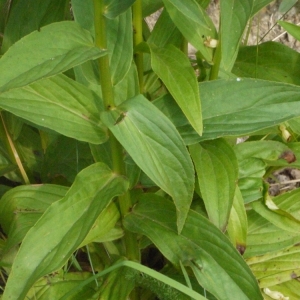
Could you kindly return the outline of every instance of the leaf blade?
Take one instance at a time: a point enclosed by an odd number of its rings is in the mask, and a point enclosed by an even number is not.
[[[71,254],[80,244],[89,231],[100,212],[109,204],[111,199],[115,196],[123,193],[128,186],[125,180],[112,172],[107,166],[101,163],[97,163],[85,169],[78,174],[74,183],[68,192],[65,197],[51,205],[35,225],[30,230],[24,239],[13,265],[11,274],[8,280],[4,294],[2,299],[23,299],[31,286],[38,278],[59,268],[65,263]],[[32,250],[33,244],[35,248],[35,257],[27,256]],[[62,242],[66,237],[69,243]]]
[[[63,22],[53,23],[42,28],[38,31],[34,31],[17,42],[0,58],[0,93],[9,89],[21,87],[44,77],[48,77],[65,71],[88,60],[97,58],[106,54],[106,51],[100,49],[94,46],[93,40],[91,34],[87,31],[83,29],[76,22],[66,21]]]
[[[0,95],[0,107],[14,114],[40,126],[49,128],[67,136],[80,140],[90,142],[95,144],[104,142],[107,138],[106,130],[99,120],[99,109],[93,93],[87,88],[64,75],[58,75],[53,77],[40,80],[27,86],[5,92]]]
[[[162,48],[150,47],[151,51],[151,63],[154,71],[162,80],[178,104],[193,127],[199,135],[202,135],[203,128],[202,119],[201,103],[200,98],[199,90],[195,73],[187,57],[179,49],[172,45],[168,45]]]
[[[194,162],[198,177],[198,180],[202,196],[209,218],[223,233],[226,229],[233,202],[237,179],[238,179],[238,167],[236,158],[233,150],[225,140],[219,139],[212,141],[208,141],[200,144],[196,144],[189,147],[192,158]]]
[[[178,230],[181,231],[192,199],[194,181],[193,166],[189,155],[178,133],[172,123],[143,96],[139,95],[122,103],[115,111],[107,112],[102,112],[101,117],[102,121],[112,132],[139,167],[161,188],[173,197],[177,209],[178,217]]]
[[[163,0],[165,6],[171,18],[175,24],[187,40],[189,42],[198,50],[200,51],[203,56],[208,62],[212,62],[212,49],[205,46],[204,42],[207,37],[216,38],[217,34],[214,25],[211,20],[206,13],[196,1],[192,0],[183,2],[179,0]]]
[[[215,295],[220,299],[262,299],[256,280],[242,258],[234,248],[227,238],[213,225],[204,217],[194,211],[190,210],[184,229],[180,235],[177,234],[175,223],[176,222],[175,209],[171,202],[163,198],[153,194],[150,194],[140,197],[138,204],[134,207],[132,212],[125,217],[125,227],[134,232],[145,235],[156,245],[166,258],[179,267],[180,261],[187,266],[192,266],[194,262],[202,263],[202,269],[200,273],[195,274],[203,287],[207,290]]]

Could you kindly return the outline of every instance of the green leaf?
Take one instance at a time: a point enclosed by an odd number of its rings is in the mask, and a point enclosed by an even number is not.
[[[84,280],[91,276],[89,272],[64,272],[61,269],[60,271],[50,275],[42,278],[36,282],[27,295],[28,299],[33,299],[35,298],[40,300],[57,299],[61,299],[66,292],[74,289]],[[77,292],[76,296],[71,299],[76,300],[88,299],[94,295],[95,282],[91,282],[82,289]]]
[[[149,16],[151,14],[155,12],[163,6],[163,1],[161,0],[143,0],[142,3],[142,9],[143,17]]]
[[[103,143],[107,138],[106,130],[99,120],[99,108],[97,103],[94,98],[94,94],[82,85],[63,75],[58,75],[53,77],[40,80],[22,88],[14,89],[8,91],[0,94],[0,107],[14,114],[40,126],[48,128],[70,137],[83,141],[87,141],[91,143]]]
[[[247,212],[248,225],[247,248],[244,257],[250,257],[259,256],[269,252],[275,252],[292,246],[300,242],[300,237],[299,233],[293,233],[289,231],[286,231],[276,226],[260,215],[253,210]]]
[[[238,251],[243,255],[246,249],[247,243],[247,216],[242,195],[238,187],[237,186],[235,193],[233,204],[230,214],[227,231],[231,241]]]
[[[112,230],[116,224],[120,217],[120,214],[116,205],[116,204],[112,203],[102,211],[93,225],[87,236],[86,236],[84,240],[78,248],[80,248],[92,242],[98,241],[104,238],[106,234],[108,234],[110,230]]]
[[[104,12],[104,16],[105,16],[112,19],[115,18],[126,11],[135,1],[136,0],[104,0],[105,9]]]
[[[298,280],[291,280],[275,286],[271,289],[274,290],[274,289],[279,292],[280,292],[287,297],[290,297],[290,300],[295,299],[299,299],[300,297],[300,284]]]
[[[42,28],[39,31],[35,31],[21,39],[12,46],[9,49],[0,59],[0,93],[10,89],[24,86],[44,77],[48,77],[65,71],[88,60],[97,58],[106,54],[108,52],[95,47],[93,41],[91,34],[87,31],[81,28],[77,22],[65,21],[63,22],[53,23]]]
[[[273,199],[274,203],[281,209],[287,212],[292,215],[295,219],[300,220],[300,204],[298,200],[299,199],[300,191],[299,189],[296,189],[278,196],[274,198]]]
[[[239,164],[239,179],[238,183],[244,198],[245,204],[261,198],[263,189],[263,181],[262,179],[265,174],[267,166],[278,165],[289,165],[285,160],[281,159],[282,155],[286,152],[290,152],[292,153],[288,146],[282,143],[275,141],[265,141],[261,140],[259,141],[251,141],[237,144],[234,148]]]
[[[178,230],[181,231],[192,199],[194,183],[194,172],[192,162],[185,146],[174,126],[160,111],[145,98],[141,95],[124,102],[115,109],[109,112],[102,112],[101,117],[102,121],[112,132],[135,162],[156,184],[166,192],[171,195],[176,205],[178,217]]]
[[[112,20],[107,20],[107,44],[110,60],[111,79],[113,85],[118,84],[126,75],[128,73],[131,66],[133,54],[132,29],[132,18],[131,9],[128,9],[126,12],[120,15],[116,18]],[[114,0],[110,2],[127,2],[123,0],[116,1]]]
[[[150,47],[151,51],[151,64],[154,71],[162,80],[193,127],[199,135],[202,135],[203,126],[202,121],[201,103],[200,98],[198,85],[195,73],[190,64],[189,60],[185,54],[173,45],[168,45],[163,48]]]
[[[179,48],[182,44],[183,40],[182,34],[181,33],[175,25],[168,13],[167,10],[163,10],[156,23],[152,31],[150,36],[147,41],[149,45],[153,44],[158,47],[164,47],[169,44],[172,44]]]
[[[88,233],[98,216],[109,204],[112,198],[123,193],[127,189],[128,185],[124,179],[114,173],[102,163],[97,163],[85,169],[78,174],[74,183],[67,193],[64,198],[52,204],[34,226],[30,229],[25,238],[15,259],[2,300],[13,299],[24,299],[28,291],[37,279],[60,268],[68,259],[72,252],[77,249]],[[28,253],[32,253],[34,247],[35,256],[28,256]]]
[[[283,251],[267,254],[249,259],[247,261],[256,278],[258,279],[261,288],[267,287],[271,287],[277,284],[292,280],[300,276],[300,251],[299,246],[294,246]],[[272,288],[276,290],[276,287]]]
[[[264,218],[266,219],[278,227],[286,231],[294,233],[299,233],[300,227],[300,221],[292,217],[290,214],[286,213],[282,210],[272,209],[268,208],[266,204],[262,203],[262,201],[257,201],[252,203],[251,202],[251,207],[259,214]]]
[[[110,61],[110,67],[112,84],[115,86],[125,77],[130,70],[133,58],[132,27],[132,16],[131,9],[129,9],[113,19],[107,19],[106,22],[107,49]],[[94,38],[94,12],[93,1],[81,1],[73,0],[74,4],[75,20],[84,28],[88,29]],[[92,82],[98,85],[99,83],[99,74],[97,62],[90,61],[84,66],[79,66],[86,77],[88,82]],[[114,5],[114,2],[119,2],[121,1],[110,0],[110,5]],[[121,9],[122,5],[118,4]],[[123,1],[125,5],[126,0]]]
[[[122,299],[128,299],[131,292],[135,286],[135,282],[136,272],[133,270],[123,267],[122,267],[109,274],[105,279],[105,283],[100,288],[99,294],[101,295],[101,300]]]
[[[241,161],[251,158],[256,158],[261,159],[265,161],[274,161],[279,160],[282,154],[286,151],[290,151],[289,147],[285,144],[280,142],[269,140],[260,140],[258,141],[247,141],[244,143],[240,143],[234,146],[234,149],[238,160]]]
[[[205,60],[211,63],[212,59],[212,49],[206,46],[205,46],[204,42],[207,37],[216,38],[217,34],[213,23],[206,13],[204,9],[198,4],[196,0],[183,1],[179,0],[163,0],[165,6],[171,18],[177,27],[181,32],[188,42],[190,42],[196,49],[200,51]]]
[[[239,50],[240,43],[247,25],[251,17],[263,7],[273,0],[242,0],[238,1],[234,0],[228,0],[226,1],[221,1],[220,3],[221,15],[220,13],[221,21],[221,28],[220,29],[222,49],[222,64],[225,71],[230,72],[233,66]]]
[[[251,15],[252,17],[264,7],[266,6],[274,0],[253,0],[253,6]]]
[[[21,186],[14,188],[9,191],[1,198],[0,207],[0,214],[1,226],[5,233],[7,234],[8,238],[6,242],[4,251],[8,250],[22,241],[28,231],[42,215],[47,208],[54,202],[64,197],[68,189],[67,187],[52,185],[28,185],[26,186]]]
[[[265,128],[271,127],[300,115],[299,95],[300,91],[300,87],[288,84],[259,80],[237,78],[234,80],[218,80],[200,84],[201,95],[202,99],[202,111],[204,123],[204,132],[202,137],[197,139],[211,139],[222,136],[243,136]]]
[[[118,84],[114,86],[114,90],[115,102],[117,106],[126,100],[131,98],[139,94],[139,90],[138,77],[136,66],[133,62],[130,68],[126,75],[123,78]]]
[[[220,139],[212,141],[208,141],[200,144],[196,144],[189,147],[192,158],[197,172],[200,189],[207,213],[211,222],[224,232],[226,229],[233,202],[238,174],[238,166],[234,151],[230,145],[225,140]]]
[[[282,0],[279,7],[279,12],[283,14],[285,13],[293,7],[297,2],[297,0]]]
[[[3,43],[1,49],[2,53],[6,52],[10,46],[16,42],[21,38],[35,30],[38,30],[42,27],[48,24],[64,20],[66,12],[66,5],[68,1],[64,0],[20,0],[14,2],[11,8],[5,29],[3,39]]]
[[[73,139],[68,138],[64,136],[59,135],[47,148],[41,170],[41,177],[43,182],[51,182],[56,177],[61,176],[65,178],[71,184],[74,180],[77,174],[86,167],[92,164],[94,161],[87,143],[83,143]]]
[[[144,281],[148,281],[148,288],[153,289],[159,289],[159,294],[164,296],[167,295],[172,299],[176,299],[183,294],[188,296],[193,299],[198,300],[204,300],[205,298],[196,292],[192,290],[185,285],[178,282],[167,276],[145,266],[139,263],[134,262],[120,259],[120,260],[110,267],[84,281],[71,291],[66,294],[61,300],[65,300],[70,299],[69,297],[74,295],[77,291],[81,289],[91,282],[104,275],[110,273],[115,270],[123,267],[127,267],[133,270],[132,274],[127,273],[127,275],[137,277],[137,270],[141,275],[142,273],[141,277],[146,277]],[[141,281],[144,279],[135,278],[142,285],[143,285]],[[127,291],[126,290],[123,285],[123,291]],[[118,291],[110,291],[113,293]]]
[[[201,215],[191,210],[188,215],[186,222],[181,234],[178,234],[176,228],[176,215],[175,208],[171,202],[163,198],[153,194],[146,194],[141,197],[136,205],[130,213],[125,217],[124,224],[127,229],[136,233],[146,235],[159,249],[168,260],[177,266],[181,263],[192,268],[195,275],[200,284],[219,299],[262,299],[256,280],[243,259],[230,242],[211,222]]]
[[[267,42],[256,46],[249,46],[240,48],[235,64],[232,70],[233,73],[241,77],[248,77],[267,80],[276,81],[300,85],[300,72],[298,67],[298,63],[300,59],[300,54],[296,51],[284,45],[274,42]]]
[[[228,0],[226,1],[221,1],[220,6],[221,14],[220,12],[221,24],[220,31],[221,35],[222,63],[224,70],[230,72],[233,65],[235,61],[243,34],[251,15],[254,0],[244,0],[242,1]]]
[[[278,24],[282,26],[288,33],[292,35],[295,39],[300,40],[300,26],[298,26],[292,23],[282,21],[278,21]]]

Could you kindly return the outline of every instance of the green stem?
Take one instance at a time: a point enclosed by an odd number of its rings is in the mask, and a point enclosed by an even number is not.
[[[142,1],[140,0],[136,0],[136,1],[133,6],[133,19],[134,39],[134,48],[138,45],[143,42],[143,36],[142,25],[143,21],[142,14]],[[143,54],[142,52],[138,52],[136,53],[135,54],[135,62],[137,67],[139,83],[140,91],[140,93],[143,93],[143,75],[144,77],[143,71],[144,73],[143,66]]]
[[[181,48],[182,52],[187,56],[188,56],[188,41],[184,38],[183,37]]]
[[[218,77],[220,66],[222,53],[221,48],[221,36],[219,36],[219,39],[217,47],[215,51],[214,52],[213,61],[213,65],[211,69],[209,80],[214,80],[218,79]]]
[[[100,82],[102,90],[102,96],[104,104],[107,110],[112,110],[115,106],[114,99],[114,95],[109,64],[109,59],[108,54],[99,58],[98,60],[100,75]],[[94,0],[94,9],[95,41],[96,46],[102,49],[107,49],[106,29],[106,19],[103,14],[104,8],[104,0]],[[113,167],[113,171],[121,175],[126,175],[124,160],[123,159],[123,148],[112,133],[109,133]],[[126,250],[126,256],[131,260],[139,261],[139,254],[136,236],[130,232],[125,231],[125,236],[124,238]],[[123,195],[118,198],[122,218],[129,212],[132,206],[129,190]]]

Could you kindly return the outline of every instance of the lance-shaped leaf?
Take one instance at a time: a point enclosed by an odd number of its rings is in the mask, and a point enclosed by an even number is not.
[[[249,20],[257,11],[272,1],[272,0],[229,0],[220,2],[221,16],[221,28],[220,28],[222,48],[222,61],[224,69],[230,72],[233,65],[235,61],[239,48],[242,37]]]
[[[283,27],[285,30],[299,41],[300,39],[300,26],[298,26],[292,23],[282,21],[278,21],[279,25]]]
[[[99,109],[95,100],[95,96],[89,89],[62,74],[50,78],[42,79],[27,86],[10,90],[0,94],[0,107],[20,117],[40,126],[49,128],[67,136],[83,141],[97,144],[104,142],[107,138],[106,130],[99,120]]]
[[[6,288],[2,300],[15,299],[24,299],[28,291],[35,281],[41,277],[60,268],[77,248],[85,238],[98,216],[109,204],[112,198],[123,193],[128,188],[128,183],[121,177],[114,173],[105,165],[101,163],[96,163],[80,172],[64,198],[52,204],[38,221],[29,231],[24,239],[22,244],[13,264],[11,273],[7,282]]]
[[[41,78],[51,76],[65,71],[88,60],[95,59],[108,53],[94,46],[93,38],[87,30],[82,29],[78,23],[69,21],[54,23],[41,28],[40,31],[35,31],[21,39],[12,46],[9,49],[0,59],[0,93],[9,89],[24,86]]]
[[[152,46],[151,49],[151,64],[154,71],[162,80],[185,115],[196,132],[201,136],[203,131],[202,118],[201,105],[198,85],[195,73],[186,55],[173,45],[167,45],[166,47],[160,48]]]
[[[233,204],[230,214],[227,231],[231,241],[238,251],[243,255],[246,249],[247,243],[247,216],[246,212],[243,198],[240,190],[237,186],[234,197]]]
[[[212,59],[212,49],[206,46],[205,42],[207,38],[216,38],[217,34],[214,25],[211,20],[207,15],[204,9],[194,0],[185,1],[177,0],[163,0],[165,6],[171,18],[188,42],[190,42],[196,49],[200,51],[205,60],[211,63]]]
[[[201,215],[191,210],[190,210],[184,227],[180,235],[176,229],[176,217],[175,208],[172,202],[153,194],[148,194],[141,197],[131,213],[126,216],[124,222],[127,229],[140,234],[146,235],[159,249],[167,259],[177,266],[180,266],[180,261],[186,266],[190,266],[200,284],[207,290],[219,299],[262,299],[262,297],[255,278],[246,263],[230,242],[211,222]]]
[[[221,231],[225,231],[227,226],[228,220],[232,206],[238,175],[238,166],[234,151],[230,145],[225,140],[219,139],[212,141],[208,141],[200,144],[196,144],[189,147],[190,151],[197,173],[201,193],[209,218]]]
[[[109,112],[102,112],[101,117],[102,121],[112,132],[135,162],[149,177],[153,181],[162,189],[172,196],[176,206],[178,219],[177,223],[179,232],[180,232],[184,224],[190,205],[192,199],[194,183],[194,169],[188,152],[180,136],[171,121],[144,97],[140,95],[124,102],[115,109]]]
[[[299,98],[300,90],[299,86],[289,84],[243,78],[237,78],[232,80],[218,80],[202,83],[200,83],[203,122],[204,126],[203,135],[199,136],[191,126],[186,118],[170,95],[168,94],[154,101],[154,103],[175,125],[187,145],[194,144],[202,140],[213,139],[224,136],[242,136],[267,128],[272,127],[285,121],[300,116],[300,111]]]

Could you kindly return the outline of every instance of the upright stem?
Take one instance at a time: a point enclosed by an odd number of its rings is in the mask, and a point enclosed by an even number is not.
[[[98,60],[100,75],[100,82],[102,90],[102,97],[106,109],[110,110],[115,107],[114,99],[114,95],[109,65],[109,59],[108,54],[99,58]],[[96,46],[102,49],[107,49],[106,28],[106,19],[103,15],[104,7],[104,0],[94,0],[94,13],[95,35],[95,42]],[[123,148],[112,133],[109,133],[113,167],[113,171],[119,174],[125,175],[125,165],[123,159]],[[126,255],[129,259],[139,261],[139,252],[136,237],[133,233],[125,231],[124,239],[126,248]],[[122,219],[126,213],[127,214],[132,206],[129,190],[123,195],[118,197]]]
[[[221,50],[221,37],[218,42],[217,48],[215,49],[213,59],[213,66],[212,66],[209,78],[209,80],[214,80],[218,79],[218,76],[220,67],[222,51]]]
[[[143,38],[142,25],[143,21],[142,14],[142,0],[136,0],[136,1],[133,6],[133,19],[134,39],[134,48],[138,45],[143,42]],[[135,62],[137,67],[139,83],[140,91],[140,93],[143,93],[143,54],[142,52],[139,52],[135,53]]]
[[[111,109],[115,106],[114,101],[114,96],[109,65],[109,59],[108,55],[104,55],[98,59],[99,66],[99,70],[101,75],[100,78],[100,82],[102,90],[102,95],[105,106],[107,110]],[[104,7],[104,0],[94,0],[94,14],[95,36],[95,42],[96,46],[102,49],[107,49],[106,28],[106,20],[103,15]]]

